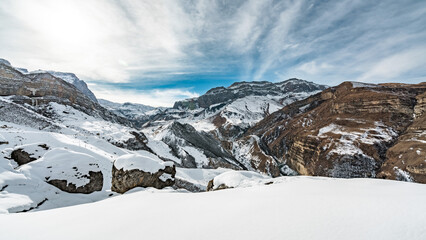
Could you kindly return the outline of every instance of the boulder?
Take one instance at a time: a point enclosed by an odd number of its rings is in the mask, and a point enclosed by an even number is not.
[[[31,144],[22,146],[19,147],[14,149],[11,153],[10,158],[17,162],[19,166],[23,165],[36,160],[43,156],[44,154],[49,148],[46,144]]]
[[[73,151],[65,148],[54,148],[49,150],[37,161],[31,162],[22,166],[20,170],[31,176],[35,176],[46,181],[46,182],[65,192],[72,193],[79,193],[88,194],[102,190],[104,181],[104,175],[109,173],[103,173],[102,170],[107,168],[106,167],[111,164],[108,159],[106,163],[90,155]]]
[[[70,193],[79,193],[88,194],[92,193],[96,191],[101,191],[103,186],[103,175],[101,171],[97,172],[89,171],[89,174],[81,177],[89,179],[89,183],[86,184],[78,187],[73,183],[66,180],[54,179],[48,181],[46,182],[58,188],[63,191]]]
[[[175,183],[175,179],[174,179],[176,172],[175,166],[173,162],[164,162],[154,155],[148,152],[142,152],[138,154],[129,154],[119,157],[114,163],[112,169],[112,185],[111,190],[120,193],[124,193],[127,191],[136,187],[153,187],[159,189],[166,187],[171,186]]]

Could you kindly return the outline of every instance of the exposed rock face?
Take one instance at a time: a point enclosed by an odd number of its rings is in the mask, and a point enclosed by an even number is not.
[[[81,176],[84,178],[88,178],[90,182],[82,186],[77,187],[76,185],[72,183],[68,183],[68,180],[52,179],[49,180],[46,182],[58,188],[63,191],[70,193],[79,193],[88,194],[92,193],[96,191],[101,191],[103,186],[103,176],[102,172],[97,172],[89,171],[89,175],[87,176]]]
[[[176,178],[175,181],[174,185],[172,187],[175,189],[184,189],[190,192],[202,192],[206,191],[205,189],[201,188],[198,186],[194,184],[189,182],[182,179]]]
[[[153,153],[153,151],[147,146],[148,140],[146,136],[141,132],[140,132],[133,131],[129,133],[135,137],[131,138],[130,138],[123,143],[118,142],[114,142],[113,144],[119,147],[126,148],[133,151],[144,150]]]
[[[76,104],[84,107],[88,109],[95,109],[95,103],[78,90],[73,85],[48,73],[43,73],[23,74],[17,70],[10,66],[0,63],[0,83],[2,86],[0,89],[0,96],[19,95],[29,97],[21,100],[32,105],[44,104],[52,101],[61,102],[65,104]]]
[[[275,158],[266,152],[267,148],[260,139],[256,136],[248,136],[240,139],[227,144],[229,146],[233,156],[249,170],[265,173],[271,176],[276,177],[281,175],[279,163],[277,162]]]
[[[247,135],[254,134],[258,135],[265,144],[268,150],[279,162],[286,163],[291,168],[304,175],[315,175],[335,177],[374,177],[397,178],[400,169],[410,173],[413,180],[419,182],[423,182],[422,172],[424,165],[422,155],[426,145],[419,137],[424,133],[425,126],[422,112],[424,112],[424,94],[426,90],[426,84],[411,85],[395,84],[373,85],[345,82],[337,87],[328,89],[304,100],[296,102],[269,116],[248,131]],[[395,156],[399,158],[402,152],[407,152],[411,148],[410,154],[415,154],[419,150],[418,156],[411,155],[410,161],[403,154],[401,158],[405,160],[405,167],[397,166],[399,170],[395,171]],[[409,142],[404,141],[405,138],[418,140]]]
[[[72,84],[85,95],[94,102],[98,102],[97,98],[95,96],[91,90],[90,90],[85,82],[81,80],[73,73],[68,73],[52,71],[48,71],[50,74],[67,82]]]
[[[142,170],[138,169],[127,170],[121,169],[117,169],[115,165],[113,165],[112,172],[112,185],[111,190],[120,193],[124,193],[127,191],[136,187],[153,187],[159,189],[170,186],[174,185],[174,179],[176,172],[175,166],[167,166],[163,169],[161,169],[154,173],[146,172]],[[167,175],[167,174],[171,177],[163,178],[163,174]]]
[[[387,159],[377,177],[394,179],[406,181],[413,181],[421,183],[426,183],[426,116],[425,112],[426,108],[426,93],[416,96],[417,102],[414,108],[415,116],[413,122],[399,138],[395,145],[390,148],[386,153]]]
[[[15,150],[11,153],[11,157],[14,161],[18,163],[18,165],[22,165],[33,161],[38,159],[31,157],[31,155],[23,150],[24,149],[18,149],[16,150]]]
[[[10,99],[15,103],[23,105],[27,104],[43,116],[50,118],[49,106],[46,104],[53,102],[65,105],[70,105],[79,110],[89,115],[99,117],[112,122],[116,122],[128,126],[134,126],[133,123],[126,119],[118,116],[102,107],[83,93],[72,84],[43,71],[34,73],[24,74],[13,67],[0,62],[0,96],[11,96]]]
[[[237,169],[245,169],[245,167],[240,163],[227,151],[222,147],[221,143],[210,134],[205,132],[198,132],[195,128],[188,124],[182,124],[178,122],[174,122],[168,129],[169,134],[165,134],[162,140],[170,146],[174,152],[179,158],[183,159],[182,164],[185,167],[214,167],[212,168],[223,167]],[[191,149],[196,149],[196,151],[204,155],[208,160],[208,162],[200,162],[198,155],[188,150],[188,146]]]
[[[43,154],[50,148],[45,144],[29,144],[31,145],[27,145],[17,148],[15,148],[11,153],[10,158],[14,160],[20,166],[36,160],[43,156]]]

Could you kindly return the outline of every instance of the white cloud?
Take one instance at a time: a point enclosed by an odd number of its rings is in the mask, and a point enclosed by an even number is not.
[[[365,73],[361,77],[357,79],[358,81],[373,82],[381,81],[385,80],[389,81],[399,77],[403,77],[402,75],[416,68],[426,66],[426,48],[417,48],[415,49],[411,49],[394,54],[385,58],[381,60],[375,64]]]
[[[192,92],[187,89],[163,89],[141,90],[135,90],[131,89],[127,90],[123,89],[118,89],[114,87],[110,87],[100,86],[95,84],[91,84],[90,88],[99,99],[105,99],[114,102],[123,103],[127,102],[138,103],[156,107],[172,107],[175,101],[181,100],[189,98],[198,97],[199,94]]]
[[[175,1],[133,1],[129,0],[115,1],[90,0],[84,1],[62,0],[41,0],[37,1],[27,0],[2,0],[0,7],[0,21],[4,24],[8,24],[9,28],[0,28],[0,36],[6,36],[0,39],[1,48],[0,53],[2,57],[10,59],[16,66],[25,66],[33,70],[39,68],[74,72],[86,78],[115,82],[128,82],[134,73],[143,78],[145,71],[158,71],[181,70],[186,67],[178,62],[186,56],[183,47],[191,42],[186,15]]]
[[[295,20],[300,16],[301,12],[300,12],[303,1],[297,1],[295,2],[291,2],[291,4],[285,6],[285,10],[279,13],[278,19],[273,27],[269,32],[261,47],[260,52],[260,58],[261,62],[254,75],[253,79],[256,81],[261,80],[266,71],[270,69],[274,64],[276,64],[279,57],[284,54],[283,51],[289,48],[297,47],[297,44],[290,44],[287,38],[288,34],[292,27]]]
[[[413,1],[409,3],[356,0],[328,1],[302,0],[237,0],[233,1],[211,0],[159,0],[153,1],[111,0],[0,0],[0,57],[10,60],[15,66],[26,67],[31,70],[42,69],[74,72],[83,79],[95,82],[132,82],[185,81],[178,73],[186,74],[192,81],[200,75],[229,75],[233,79],[246,80],[267,80],[274,81],[276,76],[301,77],[327,84],[364,78],[387,78],[409,71],[414,79],[424,75],[423,67],[409,58],[417,55],[413,53],[408,57],[402,53],[409,48],[423,48],[426,42],[425,19],[426,5],[421,1]],[[396,58],[405,58],[404,63],[397,63]],[[393,58],[394,53],[403,54]]]
[[[334,68],[333,67],[333,66],[327,63],[317,63],[316,61],[312,61],[303,64],[296,68],[296,69],[304,72],[311,75],[315,75],[320,74],[322,75],[325,71],[329,71]]]

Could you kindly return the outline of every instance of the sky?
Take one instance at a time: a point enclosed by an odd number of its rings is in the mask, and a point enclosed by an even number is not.
[[[381,1],[357,0],[316,1],[312,0],[246,0],[145,0],[0,0],[0,57],[8,60],[15,66],[35,70],[39,69],[72,72],[88,83],[89,87],[97,97],[119,102],[134,102],[157,106],[172,106],[175,100],[196,97],[217,86],[228,86],[237,81],[267,81],[276,82],[295,77],[331,86],[347,81],[357,81],[373,83],[390,82],[418,83],[426,80],[426,0],[385,0]]]

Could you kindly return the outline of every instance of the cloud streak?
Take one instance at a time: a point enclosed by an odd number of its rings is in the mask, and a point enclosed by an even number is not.
[[[156,89],[148,90],[126,89],[118,89],[114,87],[98,86],[91,84],[90,88],[93,89],[95,95],[100,99],[107,99],[114,102],[123,103],[127,102],[138,103],[156,107],[172,107],[174,102],[183,99],[198,97],[200,95],[187,89]]]
[[[137,87],[136,91],[152,91],[156,89],[185,88],[192,83],[192,91],[200,93],[223,82],[223,78],[229,78],[228,82],[260,80],[279,81],[287,78],[298,77],[332,86],[346,80],[419,82],[426,79],[423,56],[426,45],[426,5],[424,1],[409,0],[404,2],[395,0],[383,1],[350,0],[334,1],[294,0],[216,0],[163,0],[153,1],[105,0],[2,0],[0,7],[0,57],[8,59],[15,65],[35,69],[39,68],[74,72],[84,79],[101,87],[121,89],[123,82]]]

